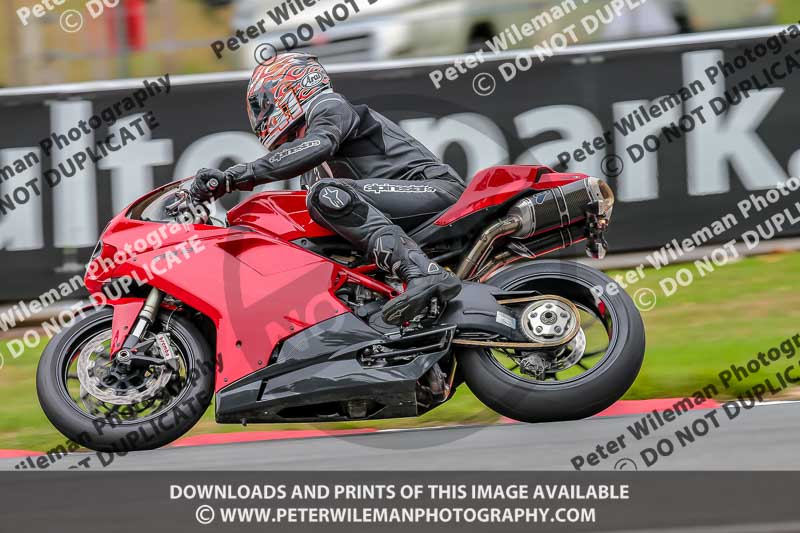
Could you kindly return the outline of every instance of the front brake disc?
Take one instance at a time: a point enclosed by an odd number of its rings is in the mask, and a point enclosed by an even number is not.
[[[142,371],[141,382],[132,387],[122,387],[114,386],[127,381],[120,380],[110,385],[106,381],[109,377],[114,378],[126,376],[117,376],[106,345],[111,339],[111,332],[107,331],[96,336],[82,349],[77,362],[77,370],[78,378],[83,389],[93,397],[103,402],[115,405],[134,405],[151,399],[159,395],[172,378],[173,372],[167,365],[156,366],[154,371],[148,372]]]

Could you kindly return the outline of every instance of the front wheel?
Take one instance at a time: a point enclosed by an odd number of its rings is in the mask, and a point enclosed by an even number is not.
[[[204,413],[211,401],[214,384],[214,364],[213,353],[201,333],[186,319],[176,314],[162,314],[151,327],[138,353],[146,358],[132,364],[122,364],[110,354],[112,332],[113,310],[105,308],[84,317],[52,339],[43,353],[37,369],[37,391],[40,403],[47,417],[58,430],[74,442],[98,451],[123,452],[158,448],[173,441],[191,429]]]
[[[535,291],[542,295],[555,295],[564,300],[552,299],[552,309],[558,312],[552,317],[555,325],[559,315],[568,320],[569,309],[578,310],[580,329],[572,341],[555,349],[523,352],[518,350],[477,348],[463,349],[457,356],[466,383],[479,399],[492,409],[505,416],[522,422],[543,422],[581,419],[602,411],[623,396],[633,383],[641,367],[645,349],[645,333],[641,317],[631,298],[621,289],[617,291],[595,290],[608,287],[613,281],[603,273],[579,263],[556,260],[543,260],[516,265],[502,271],[490,279],[489,283],[506,291]],[[538,330],[547,308],[529,310],[530,316],[517,316],[520,327],[524,326],[524,320],[534,320],[533,327]],[[567,300],[575,306],[559,307],[559,301]]]

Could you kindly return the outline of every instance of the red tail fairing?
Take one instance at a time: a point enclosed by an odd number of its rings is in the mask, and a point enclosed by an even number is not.
[[[483,170],[476,174],[465,191],[454,205],[435,221],[435,225],[446,226],[483,209],[502,204],[508,200],[529,190],[542,190],[560,186],[587,178],[587,175],[573,173],[567,174],[555,172],[548,167],[540,166],[498,166]]]

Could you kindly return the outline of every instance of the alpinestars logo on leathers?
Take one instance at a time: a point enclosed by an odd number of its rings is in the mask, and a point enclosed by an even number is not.
[[[319,146],[322,142],[319,140],[313,140],[304,142],[297,146],[285,149],[278,152],[271,156],[268,160],[271,163],[277,163],[286,158],[293,155],[313,147]]]

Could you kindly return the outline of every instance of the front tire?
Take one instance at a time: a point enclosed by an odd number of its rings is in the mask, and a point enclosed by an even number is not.
[[[543,260],[516,265],[502,271],[490,279],[489,283],[505,290],[536,290],[544,294],[553,294],[564,297],[583,308],[597,313],[601,324],[608,330],[608,349],[598,363],[579,376],[561,381],[536,381],[514,374],[500,364],[487,349],[466,349],[457,354],[458,362],[467,385],[482,402],[502,415],[523,422],[543,422],[582,419],[602,411],[621,398],[633,383],[642,365],[645,348],[645,331],[640,314],[630,297],[621,289],[612,295],[605,291],[598,297],[590,292],[593,287],[607,287],[613,280],[603,273],[576,262],[554,260]]]
[[[172,442],[190,430],[203,415],[211,401],[214,387],[214,362],[213,353],[202,335],[190,321],[180,316],[160,316],[151,329],[169,333],[174,347],[180,355],[179,370],[173,374],[160,395],[132,405],[106,404],[89,395],[84,384],[77,381],[75,367],[82,350],[92,346],[102,346],[92,340],[107,338],[112,328],[113,310],[106,308],[87,315],[54,337],[45,349],[37,368],[37,391],[41,407],[49,420],[59,431],[74,442],[96,451],[115,452],[154,449]],[[87,404],[87,396],[93,400]]]

